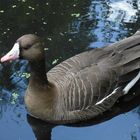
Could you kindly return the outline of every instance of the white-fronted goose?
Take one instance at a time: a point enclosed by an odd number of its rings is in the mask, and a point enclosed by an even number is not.
[[[136,32],[133,36],[113,44],[107,47],[94,49],[79,54],[64,61],[53,68],[46,75],[45,62],[45,53],[43,44],[40,39],[40,38],[35,35],[31,34],[25,35],[19,38],[14,45],[11,51],[1,58],[1,63],[9,60],[14,60],[18,58],[28,60],[31,68],[31,75],[28,87],[25,96],[25,103],[30,114],[36,117],[49,122],[62,124],[65,123],[73,123],[93,118],[110,109],[122,96],[131,95],[133,96],[130,89],[139,82],[140,76],[140,33]]]

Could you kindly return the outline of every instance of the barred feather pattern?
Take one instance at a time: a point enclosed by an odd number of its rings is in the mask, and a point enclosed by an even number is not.
[[[100,105],[94,105],[98,102],[107,96],[113,90],[111,86],[116,84],[116,75],[117,77],[115,70],[111,69],[106,62],[112,61],[111,58],[105,59],[111,51],[107,52],[100,50],[96,49],[91,51],[77,55],[65,61],[58,65],[50,71],[49,71],[47,75],[49,81],[54,83],[55,82],[59,90],[59,94],[58,105],[55,110],[58,110],[62,113],[56,112],[58,113],[55,113],[60,115],[55,118],[62,120],[68,120],[75,121],[81,119],[86,119],[91,117],[96,116],[101,113],[110,108],[112,105],[120,95],[119,94],[114,96],[114,94],[111,98],[107,99],[110,100],[109,103],[107,101]],[[98,63],[92,63],[95,58]],[[104,52],[104,55],[100,56],[100,52]],[[88,56],[83,59],[84,55]],[[94,56],[93,53],[97,53]],[[89,53],[89,55],[86,54]],[[90,59],[88,58],[91,57]]]
[[[67,122],[74,122],[78,120],[82,120],[86,119],[93,118],[98,115],[111,108],[120,96],[122,96],[121,91],[120,93],[112,94],[111,93],[117,86],[120,81],[119,81],[124,75],[128,75],[128,79],[122,79],[127,83],[134,78],[130,73],[140,68],[140,41],[138,34],[129,38],[123,40],[110,46],[99,49],[95,49],[82,53],[71,58],[61,63],[51,70],[47,74],[49,81],[50,81],[56,84],[59,90],[59,97],[56,109],[60,111],[56,113],[56,120]],[[109,97],[100,104],[97,103],[106,98],[107,96]],[[123,86],[125,85],[120,85]]]

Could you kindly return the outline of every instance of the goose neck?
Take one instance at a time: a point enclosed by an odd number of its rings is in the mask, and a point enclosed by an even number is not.
[[[44,84],[48,83],[47,75],[46,74],[46,70],[45,61],[44,60],[40,60],[40,61],[29,62],[31,71],[31,78],[33,81],[37,81],[39,83],[44,83]]]

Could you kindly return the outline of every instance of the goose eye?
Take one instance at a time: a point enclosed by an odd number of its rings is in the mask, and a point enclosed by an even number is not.
[[[23,50],[27,50],[28,48],[29,47],[24,47]]]
[[[23,47],[23,50],[28,50],[31,46],[32,45],[27,45],[29,46]]]

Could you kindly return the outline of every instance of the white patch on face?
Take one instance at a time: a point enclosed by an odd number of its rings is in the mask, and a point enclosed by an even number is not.
[[[13,47],[8,54],[11,55],[13,55],[14,53],[15,57],[17,57],[18,59],[20,51],[19,48],[19,43],[15,43]]]

